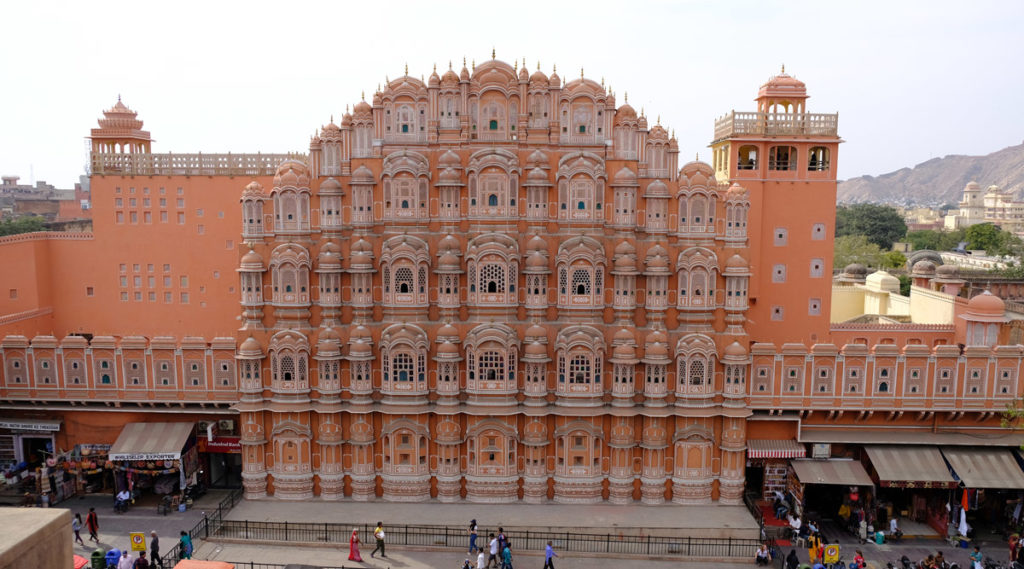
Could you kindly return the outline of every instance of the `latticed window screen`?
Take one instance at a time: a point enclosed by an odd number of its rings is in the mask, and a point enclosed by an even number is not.
[[[411,267],[400,267],[395,270],[395,291],[399,293],[411,293],[413,290],[413,273]]]
[[[390,271],[384,271],[383,277],[384,285],[385,292],[390,292],[390,281],[391,283],[390,275]]]
[[[297,380],[302,382],[306,381],[307,375],[307,370],[306,361],[304,357],[300,357],[298,361],[298,373]]]
[[[295,370],[294,359],[290,356],[285,356],[280,359],[281,379],[284,381],[291,381],[295,379],[294,376]]]
[[[588,270],[582,269],[577,269],[573,271],[572,280],[572,286],[573,294],[578,295],[587,295],[591,294],[591,276]]]
[[[567,272],[563,267],[559,272],[559,285],[561,293],[564,294],[566,293],[567,285]]]
[[[394,381],[409,381],[413,380],[414,362],[412,356],[407,353],[402,352],[394,355],[392,359],[392,377]]]
[[[503,381],[505,378],[505,358],[502,352],[494,350],[483,351],[479,356],[479,369],[480,379],[485,380],[492,380]]]
[[[505,267],[498,264],[486,264],[481,267],[480,276],[480,287],[482,292],[495,293],[505,293]]]
[[[691,385],[703,385],[705,378],[705,363],[700,359],[693,359],[689,365],[689,377]]]
[[[571,357],[569,365],[569,375],[571,383],[591,383],[592,362],[588,354],[577,354]]]
[[[420,267],[418,271],[418,290],[420,294],[425,293],[427,282],[427,275],[425,267]]]

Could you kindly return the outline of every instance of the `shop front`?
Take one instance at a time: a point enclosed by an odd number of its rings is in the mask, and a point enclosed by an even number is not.
[[[1024,471],[1018,461],[1019,455],[1007,448],[943,447],[942,453],[958,481],[962,491],[953,505],[953,523],[959,528],[961,520],[960,509],[966,504],[967,510],[963,516],[969,527],[976,529],[982,528],[997,534],[1020,533],[1022,516],[1021,505],[1024,492]]]
[[[864,449],[879,487],[874,513],[877,527],[886,528],[891,517],[927,524],[942,537],[946,537],[950,519],[949,508],[957,482],[948,467],[939,448],[932,446],[891,445],[866,445]]]
[[[205,483],[214,488],[241,488],[241,475],[242,469],[240,436],[214,434],[210,436],[200,434],[197,443],[201,464],[206,475]]]
[[[172,494],[184,489],[193,479],[199,468],[198,451],[194,434],[194,423],[128,423],[122,430],[116,441],[110,448],[108,458],[114,469],[114,491],[129,489],[136,497],[150,492],[160,495]]]
[[[746,477],[748,490],[758,492],[758,499],[771,500],[776,496],[776,492],[785,493],[787,485],[788,463],[790,459],[802,458],[806,457],[806,446],[793,439],[780,439],[760,440],[754,439],[747,441],[747,462]]]
[[[787,489],[801,509],[799,514],[817,519],[835,519],[853,533],[859,533],[861,529],[861,522],[871,525],[871,504],[874,485],[860,461],[843,458],[829,458],[827,459],[795,459],[790,461],[790,473],[787,483]]]

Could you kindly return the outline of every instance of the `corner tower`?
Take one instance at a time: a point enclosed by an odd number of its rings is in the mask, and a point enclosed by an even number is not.
[[[749,233],[751,240],[751,265],[749,329],[754,341],[791,342],[826,342],[828,337],[837,180],[838,114],[808,114],[806,105],[808,97],[805,84],[787,73],[783,70],[759,88],[756,112],[731,112],[716,121],[712,149],[716,177],[721,181],[739,183],[750,191]]]

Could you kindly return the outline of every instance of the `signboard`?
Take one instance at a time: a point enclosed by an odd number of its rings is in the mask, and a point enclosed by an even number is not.
[[[141,532],[131,532],[130,535],[131,547],[132,551],[146,551],[145,534]]]
[[[819,459],[826,459],[831,457],[831,443],[816,443],[812,445],[812,458]]]
[[[111,453],[108,458],[113,461],[144,461],[167,460],[176,460],[181,457],[180,452],[166,452],[164,453]]]
[[[833,564],[838,562],[839,558],[840,546],[837,544],[830,544],[825,546],[824,550],[823,559],[824,564]]]
[[[23,431],[31,431],[56,432],[60,430],[61,421],[38,421],[24,420],[0,419],[0,428]]]
[[[211,441],[204,436],[200,436],[197,440],[197,444],[199,452],[210,453],[220,453],[241,454],[241,448],[240,437],[217,436]]]

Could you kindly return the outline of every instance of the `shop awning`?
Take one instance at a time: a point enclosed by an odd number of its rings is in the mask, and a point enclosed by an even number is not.
[[[169,460],[176,460],[180,458],[183,448],[194,428],[194,423],[128,423],[124,428],[109,452],[108,459],[114,461]]]
[[[969,488],[998,489],[1024,489],[1024,473],[1010,450],[1006,449],[952,448],[943,448],[942,453],[965,486]]]
[[[792,439],[785,440],[748,440],[747,444],[748,458],[804,458],[806,455],[806,449],[804,445]]]
[[[957,484],[949,470],[938,447],[926,446],[901,446],[888,445],[884,446],[865,446],[868,456],[878,475],[881,487],[928,488],[954,488]]]
[[[55,432],[60,430],[61,420],[29,419],[0,418],[0,428],[22,431],[32,431]]]
[[[873,486],[873,482],[861,464],[855,460],[829,459],[824,460],[812,459],[797,459],[790,462],[801,484],[814,484],[852,486]]]

